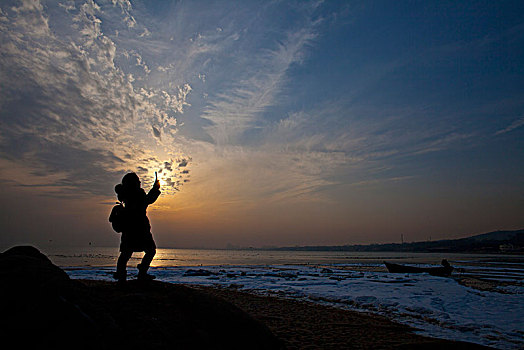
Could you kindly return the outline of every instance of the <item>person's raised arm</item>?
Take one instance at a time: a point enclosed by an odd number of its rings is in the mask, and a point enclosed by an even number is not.
[[[160,190],[160,182],[157,177],[157,172],[155,172],[155,181],[152,188],[148,193],[147,196],[147,200],[148,204],[151,204],[155,202],[161,193]]]

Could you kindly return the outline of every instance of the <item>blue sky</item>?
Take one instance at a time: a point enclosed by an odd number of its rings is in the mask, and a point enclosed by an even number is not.
[[[49,242],[110,245],[117,241],[106,221],[114,196],[113,187],[128,170],[137,172],[147,188],[157,170],[164,186],[160,201],[148,211],[159,246],[222,247],[229,243],[244,246],[370,243],[398,241],[401,234],[409,240],[448,238],[493,230],[523,228],[524,196],[523,134],[524,128],[524,3],[517,1],[398,1],[287,1],[203,2],[81,1],[4,1],[0,6],[0,180],[6,190],[1,206],[2,243]]]

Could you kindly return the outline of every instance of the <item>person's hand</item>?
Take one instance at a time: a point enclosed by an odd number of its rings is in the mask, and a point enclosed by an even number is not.
[[[159,188],[160,190],[160,182],[161,181],[157,180],[154,182],[153,188],[158,190]]]

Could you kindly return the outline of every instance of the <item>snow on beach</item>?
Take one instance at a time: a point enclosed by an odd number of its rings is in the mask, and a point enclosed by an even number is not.
[[[327,266],[281,265],[207,266],[203,267],[185,266],[152,268],[151,272],[161,281],[175,283],[224,286],[261,294],[265,294],[329,304],[341,308],[378,313],[419,329],[421,334],[448,339],[467,341],[503,349],[524,348],[524,286],[520,283],[499,287],[499,291],[482,291],[461,285],[453,278],[434,277],[427,274],[394,274],[378,271],[357,271],[363,264],[334,264]],[[110,280],[114,268],[102,267],[83,267],[66,269],[71,278]],[[524,273],[521,269],[503,269],[499,271],[495,268],[490,271],[480,271],[502,279],[515,278],[521,281]],[[474,266],[467,270],[474,271],[479,268]]]

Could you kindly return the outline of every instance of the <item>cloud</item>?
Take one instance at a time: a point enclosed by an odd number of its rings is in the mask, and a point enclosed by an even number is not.
[[[290,77],[289,73],[292,66],[302,64],[310,47],[318,36],[319,19],[313,19],[313,14],[318,3],[301,3],[292,10],[296,21],[279,31],[268,25],[275,10],[271,5],[263,9],[256,9],[257,18],[263,18],[262,23],[253,20],[244,31],[225,28],[208,35],[234,39],[235,56],[228,56],[232,63],[225,64],[226,70],[221,81],[217,81],[212,74],[205,73],[206,86],[221,92],[212,92],[207,96],[201,117],[210,122],[202,127],[211,137],[211,142],[190,142],[195,159],[206,159],[206,164],[199,163],[193,173],[199,179],[207,175],[213,178],[212,184],[202,186],[231,203],[231,197],[238,198],[232,202],[245,204],[253,200],[266,201],[308,197],[317,199],[319,189],[334,183],[326,179],[332,174],[335,167],[348,162],[343,152],[305,145],[303,135],[290,125],[286,134],[284,125],[274,127],[274,123],[266,119],[265,112],[281,102],[281,96]],[[328,133],[318,136],[313,128],[309,143],[319,137],[318,144],[326,143]],[[215,52],[222,53],[229,43],[227,39],[221,42],[214,42]],[[261,33],[271,33],[271,40],[256,40]],[[198,36],[195,40],[207,41],[207,36]],[[294,121],[282,119],[282,124]],[[213,60],[220,60],[221,55],[217,55]],[[236,18],[233,12],[230,17]],[[200,72],[198,77],[203,80]]]
[[[8,82],[0,98],[0,157],[31,165],[36,174],[62,173],[65,177],[58,184],[66,191],[101,194],[100,180],[111,181],[126,171],[137,169],[145,162],[149,167],[163,163],[155,156],[156,150],[165,148],[164,140],[172,145],[176,132],[176,114],[183,114],[190,88],[188,83],[168,89],[146,88],[139,79],[148,74],[118,65],[130,50],[117,45],[102,29],[119,22],[129,27],[131,6],[128,2],[112,2],[122,9],[121,15],[108,22],[106,10],[111,13],[113,6],[86,1],[76,6],[48,2],[44,8],[38,1],[23,1],[16,6],[1,6],[0,23],[3,58],[0,63],[0,78]],[[181,153],[175,149],[168,152],[167,157],[178,157]],[[137,51],[134,57],[141,57]]]
[[[172,161],[168,161],[164,162],[164,168],[169,171],[172,171]]]
[[[524,117],[521,117],[521,118],[514,121],[509,125],[505,128],[497,131],[494,135],[498,135],[510,132],[511,131],[520,127],[524,126]]]
[[[308,44],[317,36],[315,29],[318,22],[311,19],[311,13],[306,13],[299,26],[288,29],[266,47],[249,47],[234,59],[238,62],[237,66],[243,69],[235,73],[234,79],[230,79],[225,85],[226,89],[210,98],[202,117],[213,123],[205,128],[216,144],[222,145],[240,143],[241,137],[246,130],[254,127],[264,111],[269,107],[275,104],[283,85],[286,81],[286,75],[290,67],[301,62],[304,56]],[[243,40],[250,40],[249,36]]]
[[[152,129],[154,136],[160,139],[161,139],[161,133],[159,129],[158,129],[154,126],[152,126]]]
[[[236,198],[233,202],[246,204],[255,198],[259,201],[325,200],[321,190],[342,182],[366,184],[361,178],[366,175],[376,177],[373,181],[378,182],[381,175],[387,183],[390,179],[409,178],[410,174],[381,174],[384,164],[390,164],[400,157],[414,156],[446,149],[469,137],[452,129],[437,127],[420,129],[425,120],[418,115],[421,111],[392,110],[387,114],[378,108],[363,112],[356,109],[352,104],[352,98],[341,101],[326,101],[324,106],[318,106],[313,110],[295,110],[275,121],[275,115],[268,119],[267,112],[282,103],[281,95],[291,94],[286,83],[293,77],[290,69],[303,63],[318,37],[321,20],[313,19],[312,11],[303,10],[294,25],[272,36],[273,40],[261,46],[251,47],[242,40],[253,41],[249,36],[236,38],[247,48],[232,58],[236,69],[229,72],[231,76],[218,84],[213,84],[211,75],[206,74],[206,82],[221,92],[210,94],[201,116],[212,123],[204,128],[213,141],[201,149],[202,143],[194,143],[192,149],[195,159],[206,159],[207,164],[200,164],[193,174],[199,177],[205,174],[215,179],[205,188],[214,187],[217,196]],[[220,169],[221,178],[227,183],[215,178],[214,169]]]
[[[355,182],[366,172],[376,172],[400,157],[421,155],[452,147],[472,135],[449,128],[424,125],[428,119],[420,117],[420,110],[391,110],[386,113],[378,107],[362,111],[353,105],[354,95],[342,101],[326,100],[323,105],[305,108],[286,105],[294,70],[307,62],[309,53],[321,36],[326,19],[318,16],[319,2],[280,3],[202,8],[193,3],[173,3],[169,9],[172,20],[160,23],[135,11],[130,2],[115,0],[62,5],[53,3],[22,2],[20,6],[2,6],[0,14],[1,41],[4,59],[0,61],[0,79],[12,82],[0,97],[0,156],[11,161],[29,163],[38,174],[61,173],[65,191],[78,190],[96,192],[91,186],[96,185],[79,173],[101,178],[115,178],[127,171],[143,168],[149,170],[142,175],[151,179],[153,171],[158,171],[164,181],[188,176],[188,167],[198,163],[201,171],[215,177],[213,167],[221,168],[228,184],[220,184],[224,196],[236,192],[235,183],[245,184],[245,191],[261,198],[320,198],[319,190],[342,181]],[[281,21],[273,17],[274,12],[286,13],[290,21]],[[51,159],[46,149],[64,155],[64,159]],[[209,20],[196,22],[189,14],[196,12]],[[78,161],[65,157],[67,152],[75,155]],[[343,178],[349,168],[351,179]],[[386,175],[393,178],[410,174]]]

